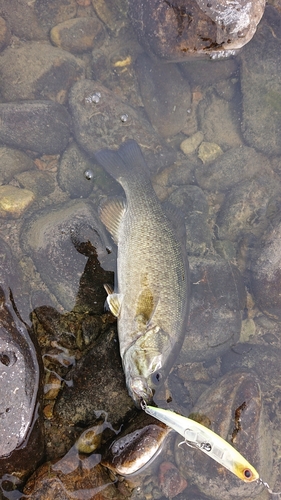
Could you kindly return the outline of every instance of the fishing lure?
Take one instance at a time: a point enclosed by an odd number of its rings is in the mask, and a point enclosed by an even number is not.
[[[269,493],[273,495],[279,495],[281,492],[273,492],[267,483],[260,478],[259,474],[256,470],[235,448],[214,432],[201,424],[191,419],[176,413],[172,411],[154,407],[147,405],[145,401],[142,401],[141,406],[144,411],[148,414],[159,420],[176,431],[184,437],[184,443],[191,447],[199,449],[236,475],[240,479],[248,483],[256,481],[268,489]]]

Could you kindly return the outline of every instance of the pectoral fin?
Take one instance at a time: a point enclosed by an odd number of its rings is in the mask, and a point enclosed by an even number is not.
[[[104,283],[104,287],[108,294],[107,299],[107,303],[109,308],[111,312],[114,316],[119,317],[120,314],[122,297],[121,294],[115,293],[110,285]]]
[[[113,239],[116,244],[118,244],[118,237],[120,224],[124,215],[126,211],[126,201],[122,197],[117,197],[102,201],[99,207],[99,215],[101,220],[111,234]]]

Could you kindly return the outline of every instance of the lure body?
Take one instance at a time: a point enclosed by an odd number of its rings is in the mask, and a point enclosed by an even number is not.
[[[199,423],[193,420],[169,410],[154,407],[143,404],[144,411],[167,425],[182,435],[186,444],[201,450],[245,482],[250,482],[259,480],[259,474],[255,469],[237,450],[218,435],[211,430]]]

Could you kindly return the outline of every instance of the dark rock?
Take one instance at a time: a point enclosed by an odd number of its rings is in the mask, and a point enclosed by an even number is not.
[[[159,481],[159,485],[162,492],[166,498],[173,498],[183,492],[187,486],[187,482],[182,476],[177,468],[173,463],[169,462],[162,462],[159,468],[159,476],[158,474]]]
[[[118,33],[127,23],[127,11],[128,9],[127,4],[127,0],[92,0],[92,4],[95,11],[98,16],[111,31]]]
[[[216,224],[219,239],[227,239],[234,242],[239,240],[244,235],[251,235],[256,237],[260,237],[268,225],[268,221],[267,217],[270,201],[279,196],[280,190],[280,184],[278,178],[271,177],[267,176],[258,176],[252,180],[244,181],[236,185],[227,195],[218,213]]]
[[[30,217],[23,226],[21,236],[21,242],[25,252],[31,256],[41,277],[60,303],[68,310],[72,310],[76,302],[82,307],[89,307],[92,312],[102,314],[106,294],[103,285],[110,276],[100,266],[97,259],[105,260],[108,254],[106,249],[110,246],[102,224],[92,205],[83,201],[71,201],[51,209],[47,208]],[[93,278],[92,293],[83,292],[89,300],[81,306],[82,298],[77,296],[85,266],[90,266],[90,275],[86,271],[84,278],[88,284]],[[79,245],[80,238],[85,242],[91,242],[88,254],[86,248],[84,253],[80,252]],[[94,263],[90,258],[92,252]],[[94,300],[91,305],[94,294]]]
[[[53,463],[48,462],[38,469],[34,475],[29,480],[24,489],[24,495],[26,495],[34,500],[53,500],[56,498],[62,500],[72,500],[72,497],[90,500],[121,500],[126,499],[118,490],[111,480],[105,469],[98,463],[94,456],[91,464],[91,457],[80,460],[77,452]]]
[[[50,37],[53,44],[60,48],[73,53],[82,53],[89,50],[98,48],[104,37],[103,25],[98,19],[97,17],[77,17],[79,18],[70,19],[53,27],[50,33]]]
[[[230,149],[220,156],[211,164],[197,166],[195,172],[196,180],[201,188],[211,191],[225,191],[234,187],[238,183],[255,177],[259,174],[263,174],[268,173],[268,175],[272,174],[269,161],[262,155],[256,152],[255,149],[242,146]]]
[[[45,34],[39,22],[35,11],[34,2],[30,3],[29,0],[9,0],[9,3],[5,0],[0,0],[0,13],[6,21],[13,34],[24,40],[40,40],[47,39],[47,31]]]
[[[12,474],[22,480],[36,468],[44,453],[41,404],[42,390],[42,364],[25,324],[18,318],[12,303],[9,299],[9,293],[0,288],[1,314],[0,349],[0,399],[1,403],[0,414],[0,432],[1,436],[0,451],[0,477],[4,474]]]
[[[67,20],[75,17],[77,10],[77,4],[75,0],[64,0],[63,2],[59,2],[56,0],[36,0],[34,10],[39,21],[45,32],[45,33],[49,34],[50,29],[54,26]]]
[[[225,60],[196,59],[192,59],[187,62],[181,63],[179,67],[190,83],[195,85],[199,85],[204,88],[214,84],[215,83],[229,79],[232,77],[238,76],[239,67],[238,66],[237,59],[232,58]]]
[[[240,372],[230,372],[204,392],[197,402],[192,411],[193,415],[210,422],[210,428],[228,442],[233,437],[233,445],[258,471],[263,480],[272,482],[272,448],[269,424],[263,408],[263,402],[258,378],[254,373]],[[177,447],[178,438],[175,449],[177,464],[181,473],[197,485],[201,492],[216,500],[223,500],[231,494],[231,498],[242,499],[249,497],[254,498],[261,492],[262,486],[256,482],[248,484],[239,479],[233,474],[225,469],[203,453],[183,446]],[[235,417],[240,407],[240,427],[238,426]],[[185,465],[188,459],[188,467]]]
[[[225,351],[239,339],[242,319],[242,314],[245,304],[245,288],[239,270],[231,263],[219,257],[212,256],[203,258],[189,258],[191,275],[191,294],[190,317],[185,338],[177,363],[185,363],[215,358]]]
[[[121,98],[96,81],[88,80],[83,80],[76,83],[72,88],[70,94],[69,103],[73,119],[74,128],[74,132],[77,142],[92,156],[100,149],[106,147],[113,148],[119,145],[127,139],[134,139],[143,146],[144,154],[147,160],[149,166],[154,172],[165,166],[170,165],[175,159],[175,152],[168,147],[148,122]]]
[[[35,168],[35,166],[31,158],[21,151],[6,147],[0,147],[0,184],[5,184],[11,181],[15,175],[25,171],[31,170]]]
[[[170,137],[175,135],[185,127],[191,103],[191,92],[187,81],[182,76],[175,64],[170,64],[158,63],[143,54],[138,57],[136,64],[136,70],[143,102],[146,113],[155,129],[164,137]]]
[[[71,380],[71,386],[65,385],[55,404],[55,414],[67,425],[78,425],[87,426],[97,422],[101,412],[106,412],[108,420],[113,426],[118,427],[134,406],[133,400],[128,395],[125,383],[125,379],[122,367],[117,340],[117,334],[111,329],[98,338],[94,345],[67,375],[66,380]]]
[[[281,62],[281,32],[280,15],[273,7],[267,6],[264,17],[253,40],[247,45],[241,54],[241,88],[243,99],[243,120],[242,129],[245,140],[249,145],[269,155],[281,154],[281,76],[279,70]]]
[[[96,166],[80,148],[73,142],[64,152],[61,158],[58,171],[58,185],[73,198],[87,198],[92,192],[96,175]],[[92,172],[93,180],[87,178],[84,173],[88,171]]]
[[[68,143],[70,135],[71,119],[65,108],[60,104],[49,101],[21,101],[23,102],[0,103],[0,142],[16,148],[29,149],[44,154],[57,154],[63,151]]]
[[[252,259],[251,278],[251,285],[254,297],[259,308],[266,314],[273,319],[280,321],[281,319],[281,256],[280,252],[281,236],[281,223],[279,222],[271,226],[263,236],[260,248],[255,251],[255,258]]]
[[[262,16],[265,4],[265,0],[246,2],[246,0],[240,0],[235,6],[225,1],[208,2],[204,0],[165,1],[165,2],[142,0],[129,0],[129,12],[132,23],[142,44],[156,55],[170,61],[181,61],[197,54],[210,54],[214,56],[222,54],[228,50],[234,50],[241,47],[250,40],[255,32],[257,24]],[[243,18],[245,8],[249,9],[246,24]]]
[[[23,172],[19,174],[15,175],[15,179],[19,182],[20,186],[31,191],[38,197],[42,197],[47,196],[52,193],[55,189],[55,182],[52,176],[47,172],[36,170],[29,171]]]
[[[209,212],[207,200],[202,190],[196,186],[182,186],[177,189],[170,195],[169,200],[172,204],[179,208],[185,218],[186,238],[186,248],[189,255],[195,255],[193,256],[203,255],[212,248],[212,236],[209,225],[207,221]]]
[[[35,42],[27,42],[18,47],[9,47],[0,55],[1,95],[5,101],[12,101],[28,99],[50,99],[61,103],[62,105],[66,100],[68,91],[73,83],[83,76],[84,72],[84,63],[71,54],[65,51],[45,43]]]

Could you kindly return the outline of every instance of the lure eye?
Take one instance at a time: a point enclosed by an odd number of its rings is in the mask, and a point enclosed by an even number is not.
[[[244,469],[243,474],[246,480],[247,478],[247,480],[251,479],[252,475],[252,473],[250,469]]]

